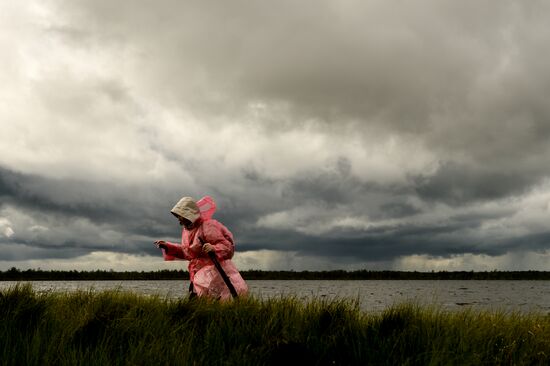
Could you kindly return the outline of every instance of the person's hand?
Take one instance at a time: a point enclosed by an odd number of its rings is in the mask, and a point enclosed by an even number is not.
[[[204,253],[208,253],[214,251],[214,247],[213,245],[209,243],[205,243],[202,248],[202,250]]]
[[[165,245],[167,244],[166,241],[162,240],[158,240],[153,243],[155,244],[157,248],[166,249],[167,246]]]

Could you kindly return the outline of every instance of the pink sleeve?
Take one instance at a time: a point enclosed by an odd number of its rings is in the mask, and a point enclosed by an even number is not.
[[[211,219],[204,222],[202,226],[204,241],[209,243],[213,245],[215,250],[216,256],[221,260],[229,259],[233,257],[234,251],[234,240],[231,232],[224,226],[216,220]]]
[[[165,261],[170,261],[180,259],[186,259],[181,245],[169,242],[166,242],[166,249],[162,249],[162,251],[163,257]]]
[[[165,261],[172,261],[176,259],[184,259],[189,261],[199,256],[201,252],[201,246],[199,242],[191,244],[190,246],[186,239],[186,232],[184,228],[181,233],[181,244],[166,242],[166,249],[161,250]]]

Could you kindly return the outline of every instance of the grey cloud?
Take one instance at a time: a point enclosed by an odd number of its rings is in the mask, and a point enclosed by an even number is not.
[[[76,216],[86,217],[98,222],[106,222],[116,219],[123,207],[127,206],[128,202],[118,202],[118,210],[116,199],[122,199],[122,190],[119,188],[117,193],[113,186],[107,187],[99,187],[90,182],[73,180],[60,180],[50,179],[35,175],[27,175],[19,173],[0,167],[0,193],[4,198],[3,203],[16,204],[31,209]],[[108,199],[102,194],[101,189],[105,192],[115,193],[112,197],[115,201]]]
[[[418,214],[422,211],[414,206],[405,202],[400,202],[396,200],[395,202],[390,201],[380,206],[380,218],[401,218]]]
[[[116,39],[139,50],[136,66],[140,72],[142,87],[154,90],[159,101],[184,108],[193,107],[205,123],[212,123],[214,115],[227,114],[240,119],[250,102],[263,102],[270,108],[280,103],[288,107],[281,110],[273,107],[278,116],[263,118],[262,125],[277,128],[291,128],[295,122],[309,118],[334,124],[326,133],[349,132],[341,125],[353,123],[356,134],[369,133],[371,125],[378,125],[394,133],[420,134],[445,164],[462,155],[510,171],[510,175],[532,173],[539,168],[545,176],[550,173],[543,158],[533,162],[532,155],[549,155],[548,141],[550,109],[542,96],[547,94],[550,76],[543,66],[550,55],[540,51],[542,42],[550,36],[542,30],[536,38],[537,29],[545,29],[544,4],[488,3],[472,5],[449,2],[423,1],[417,4],[400,4],[402,11],[396,12],[391,3],[371,2],[258,3],[240,2],[228,4],[165,1],[155,5],[100,1],[82,3],[60,2],[59,11],[71,25],[91,34],[99,40]],[[533,169],[526,171],[517,167],[534,163]],[[473,172],[482,180],[484,172]]]
[[[515,240],[507,240],[507,246],[512,250],[516,250],[518,247],[523,249],[529,251],[543,252],[547,250],[550,243],[550,230],[542,233],[536,233],[525,236]]]
[[[311,201],[320,202],[328,206],[345,206],[352,214],[365,213],[377,215],[381,205],[388,216],[389,212],[388,200],[395,198],[401,200],[411,189],[405,185],[393,184],[383,185],[376,183],[366,182],[351,173],[351,162],[346,157],[339,157],[334,164],[321,169],[303,172],[281,183],[282,187],[281,196],[290,205],[304,204]]]
[[[13,82],[26,92],[22,106],[0,111],[15,122],[6,126],[0,161],[0,210],[12,210],[14,226],[48,224],[53,230],[40,236],[28,229],[15,230],[22,253],[30,257],[76,255],[94,250],[155,254],[151,238],[179,238],[178,227],[167,211],[183,195],[213,195],[220,208],[216,217],[234,232],[243,251],[274,249],[334,258],[387,261],[410,254],[445,256],[464,253],[501,254],[509,250],[547,250],[550,241],[543,230],[527,232],[528,223],[513,220],[521,209],[509,202],[528,197],[550,177],[550,107],[545,98],[550,90],[547,13],[549,6],[545,3],[421,1],[413,4],[372,1],[247,2],[177,1],[58,1],[44,3],[49,12],[18,40],[19,31],[11,29],[16,46],[10,51],[20,68]],[[20,55],[32,56],[41,43],[51,45],[53,55],[36,65]],[[483,225],[509,219],[517,230],[499,236]],[[287,152],[287,142],[304,145],[279,160],[266,155]],[[398,178],[387,178],[380,166],[402,171]],[[275,146],[265,151],[253,143],[262,138]],[[0,89],[0,97],[16,98],[16,92]],[[276,216],[273,224],[261,226],[260,220]],[[311,234],[324,226],[333,228],[327,233]],[[347,225],[334,225],[334,219],[349,219]],[[415,153],[428,157],[417,164]],[[294,133],[318,138],[292,138]],[[15,239],[2,238],[0,244],[13,243]],[[391,160],[404,155],[405,162]],[[484,204],[496,206],[484,212]],[[11,253],[12,261],[23,255]]]
[[[470,222],[450,221],[445,223],[435,223],[422,226],[413,226],[391,227],[365,231],[359,231],[341,230],[333,232],[329,235],[315,236],[277,231],[265,230],[255,235],[249,232],[246,241],[240,243],[240,250],[253,250],[264,249],[296,251],[304,255],[313,255],[340,260],[345,258],[366,261],[389,261],[402,256],[424,254],[445,257],[467,253],[476,254],[501,255],[519,248],[529,251],[546,249],[548,242],[548,235],[544,234],[515,238],[506,242],[488,239],[481,240],[462,234],[466,229],[475,229],[479,226],[479,222]]]
[[[447,256],[454,254],[471,253],[489,253],[493,255],[502,251],[493,249],[480,250],[472,243],[440,236],[460,229],[460,227],[448,225],[437,227],[395,229],[376,233],[339,233],[340,235],[323,236],[317,237],[297,234],[291,235],[279,232],[265,232],[249,239],[251,242],[241,242],[239,246],[240,251],[264,249],[297,251],[305,255],[322,256],[328,258],[352,258],[365,261],[378,261],[391,260],[401,256],[416,254],[425,254]]]
[[[156,5],[101,1],[82,3],[62,2],[58,9],[73,25],[93,34],[98,40],[121,39],[127,44],[141,48],[143,57],[140,61],[145,78],[176,81],[164,86],[166,90],[194,99],[185,88],[191,88],[205,100],[212,89],[226,98],[247,104],[250,100],[285,101],[300,109],[308,110],[315,115],[326,116],[337,110],[338,122],[342,121],[341,114],[358,116],[372,123],[376,120],[412,131],[429,127],[431,114],[449,105],[468,106],[468,95],[484,76],[510,56],[518,46],[523,53],[538,54],[537,44],[524,42],[530,31],[523,28],[526,23],[544,24],[544,18],[532,10],[532,5],[518,5],[512,2],[499,3],[498,7],[487,4],[476,4],[475,11],[467,4],[457,5],[451,2],[425,1],[415,4],[400,4],[402,11],[396,12],[392,4],[379,2],[314,2],[298,3],[290,1],[276,4],[238,1],[231,4],[163,1]],[[534,58],[511,58],[511,70],[496,75],[497,81],[510,79],[516,70],[522,72],[528,67],[542,64]],[[497,90],[491,89],[486,97],[496,97]],[[198,77],[204,78],[199,85]],[[210,90],[198,89],[207,86]]]
[[[342,173],[337,164],[332,170],[312,172],[281,182],[281,200],[271,206],[273,212],[313,203],[318,208],[314,216],[300,218],[302,222],[292,222],[280,228],[256,228],[238,225],[239,248],[246,251],[264,249],[296,251],[305,255],[317,255],[329,258],[387,261],[398,257],[417,254],[446,257],[467,253],[476,254],[501,255],[520,248],[524,250],[540,250],[548,245],[546,234],[520,234],[508,239],[494,237],[482,228],[483,223],[513,217],[516,213],[516,209],[507,205],[497,206],[493,209],[480,211],[474,208],[481,203],[520,197],[527,193],[526,188],[536,183],[538,177],[514,177],[503,173],[483,176],[468,176],[468,171],[457,165],[443,166],[427,180],[413,179],[404,186],[398,187],[363,184],[347,170]],[[366,214],[373,220],[395,220],[387,224],[363,229],[341,227],[316,235],[306,235],[296,231],[293,227],[303,223],[312,223],[332,217],[354,217]],[[256,219],[267,212],[248,208],[242,213],[244,221]],[[437,214],[439,204],[445,205],[452,214]],[[430,220],[418,220],[423,215],[433,215]],[[471,207],[462,213],[459,207]],[[421,199],[421,203],[411,204],[415,199]]]
[[[37,224],[43,225],[52,223],[63,226],[64,221],[67,225],[67,230],[71,229],[70,222],[81,218],[89,220],[91,224],[100,226],[97,230],[112,230],[120,232],[122,236],[143,235],[150,236],[165,235],[172,227],[167,220],[162,220],[163,216],[169,217],[169,206],[175,199],[169,200],[170,196],[178,197],[174,194],[168,194],[147,188],[124,187],[106,183],[102,184],[75,180],[59,180],[14,172],[0,167],[0,182],[2,202],[1,207],[11,207],[34,218]],[[34,238],[34,245],[39,246],[60,247],[70,248],[85,247],[89,250],[108,247],[109,248],[120,246],[128,251],[144,246],[144,242],[130,243],[114,243],[99,238],[100,232],[95,233],[90,239],[78,232],[67,233],[65,240],[59,241],[58,235],[49,239],[53,242],[48,243],[48,235]],[[92,243],[98,239],[97,246]],[[18,234],[22,234],[22,230],[18,230]]]
[[[323,171],[304,172],[303,176],[294,177],[287,183],[282,195],[290,196],[297,201],[306,201],[309,199],[321,199],[325,202],[329,203],[348,202],[352,200],[352,197],[368,189],[360,180],[351,175],[351,163],[346,157],[341,157],[337,160],[335,165]]]
[[[35,259],[60,258],[73,258],[87,253],[87,249],[78,247],[48,248],[40,247],[33,243],[29,245],[20,243],[12,243],[14,242],[5,243],[4,244],[0,238],[0,261],[13,261]]]
[[[39,251],[28,251],[29,255],[46,255],[47,249],[51,250],[48,256],[58,257],[64,248],[72,254],[95,250],[107,250],[133,253],[137,251],[155,255],[159,252],[152,246],[151,239],[168,238],[172,240],[179,240],[179,226],[168,211],[182,194],[190,194],[183,190],[166,191],[156,190],[151,186],[129,187],[112,182],[104,183],[65,179],[59,180],[15,172],[5,168],[0,168],[0,196],[2,200],[0,207],[11,207],[30,216],[35,220],[35,224],[46,225],[52,224],[58,228],[55,233],[49,232],[38,236],[20,229],[15,222],[19,243],[43,249]],[[258,204],[254,197],[242,200],[214,194],[220,208],[216,217],[238,234],[243,232],[242,226],[254,220],[255,215],[269,210],[257,208],[250,204]],[[80,218],[90,220],[89,232],[83,233],[71,223]],[[119,234],[116,241],[100,237],[104,230],[112,230]]]
[[[474,201],[494,200],[512,196],[518,196],[524,194],[526,190],[540,181],[542,172],[524,173],[521,168],[508,171],[495,171],[488,167],[480,169],[473,167],[452,163],[448,163],[441,166],[434,175],[415,179],[416,190],[421,198],[430,201],[440,201],[455,205],[467,204]]]

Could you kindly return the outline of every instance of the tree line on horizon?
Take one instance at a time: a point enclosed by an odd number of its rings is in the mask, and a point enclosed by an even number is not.
[[[318,271],[279,271],[247,270],[240,272],[245,280],[550,280],[550,271],[544,271],[453,271],[433,271],[429,272],[407,271],[395,271],[385,270],[381,271],[363,270],[348,271],[344,270]],[[68,271],[33,269],[21,270],[13,267],[6,271],[0,271],[0,281],[80,280],[189,280],[189,273],[183,269],[173,270],[141,271],[128,271],[120,272],[112,270],[79,271],[75,270]]]

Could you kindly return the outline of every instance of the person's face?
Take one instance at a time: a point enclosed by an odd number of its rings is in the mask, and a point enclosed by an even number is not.
[[[194,224],[190,221],[180,216],[177,216],[179,222],[181,226],[182,226],[189,230],[192,229],[193,225]]]

